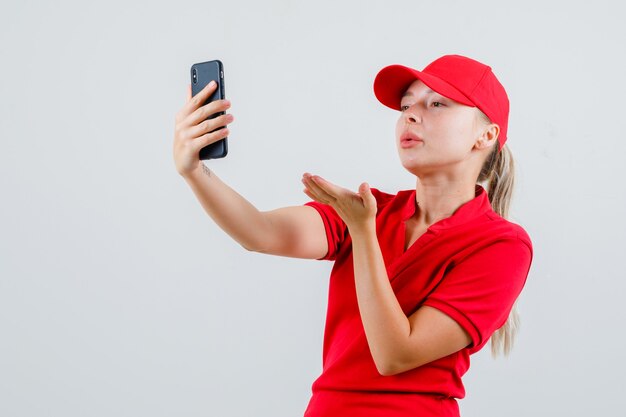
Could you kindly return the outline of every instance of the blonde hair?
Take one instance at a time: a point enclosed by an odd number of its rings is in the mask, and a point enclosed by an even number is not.
[[[498,151],[498,143],[496,143],[493,150],[486,159],[483,165],[477,180],[480,184],[486,187],[488,197],[494,211],[503,218],[508,218],[508,213],[513,191],[514,183],[514,170],[515,166],[512,154],[507,145],[504,145],[502,149]],[[520,322],[517,310],[517,302],[516,300],[505,324],[491,335],[491,352],[493,357],[497,357],[501,353],[508,355],[512,349],[514,342],[515,336],[518,330]],[[480,111],[481,116],[487,123],[491,123],[490,119]]]

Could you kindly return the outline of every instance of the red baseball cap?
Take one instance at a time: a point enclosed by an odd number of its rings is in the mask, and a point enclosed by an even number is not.
[[[509,101],[505,89],[493,73],[490,67],[473,59],[458,55],[445,55],[435,60],[421,71],[400,65],[394,65],[388,66],[379,71],[374,82],[374,91],[377,98],[382,104],[395,110],[400,110],[401,97],[412,82],[418,79],[434,91],[446,97],[465,105],[479,108],[494,123],[498,124],[500,128],[498,139],[500,150],[505,144],[507,137],[507,133],[509,109]]]

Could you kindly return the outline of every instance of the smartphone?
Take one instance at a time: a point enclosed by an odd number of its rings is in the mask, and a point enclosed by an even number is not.
[[[217,84],[217,88],[213,94],[207,99],[203,105],[213,101],[225,98],[224,79],[223,65],[221,61],[216,60],[193,64],[191,70],[191,78],[192,96],[194,96],[204,88],[210,81],[214,80]],[[199,159],[203,160],[221,158],[225,157],[228,151],[227,144],[227,138],[224,138],[201,149],[199,155]],[[207,120],[217,117],[225,113],[219,112],[208,117]]]

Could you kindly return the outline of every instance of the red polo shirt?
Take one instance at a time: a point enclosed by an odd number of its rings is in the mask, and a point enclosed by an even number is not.
[[[416,210],[415,190],[400,191],[396,196],[371,189],[377,201],[377,234],[390,282],[398,301],[407,317],[424,305],[439,309],[457,321],[471,336],[471,344],[458,352],[397,375],[383,376],[378,373],[368,346],[357,303],[350,235],[344,222],[330,206],[314,202],[305,203],[318,210],[324,222],[328,243],[328,254],[322,259],[335,260],[329,283],[328,305],[323,348],[323,371],[312,386],[312,395],[304,417],[326,417],[343,416],[358,417],[459,416],[457,400],[466,395],[461,379],[470,366],[469,355],[483,348],[494,331],[504,324],[526,281],[532,258],[532,243],[523,228],[502,218],[493,211],[484,188],[476,186],[476,197],[456,210],[453,215],[434,224],[405,252],[405,222]]]

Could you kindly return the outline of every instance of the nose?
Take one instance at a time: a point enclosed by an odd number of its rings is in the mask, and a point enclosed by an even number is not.
[[[415,110],[416,109],[412,106],[405,110],[404,111],[404,117],[406,122],[411,124],[420,123],[421,123],[422,119],[421,118]]]

